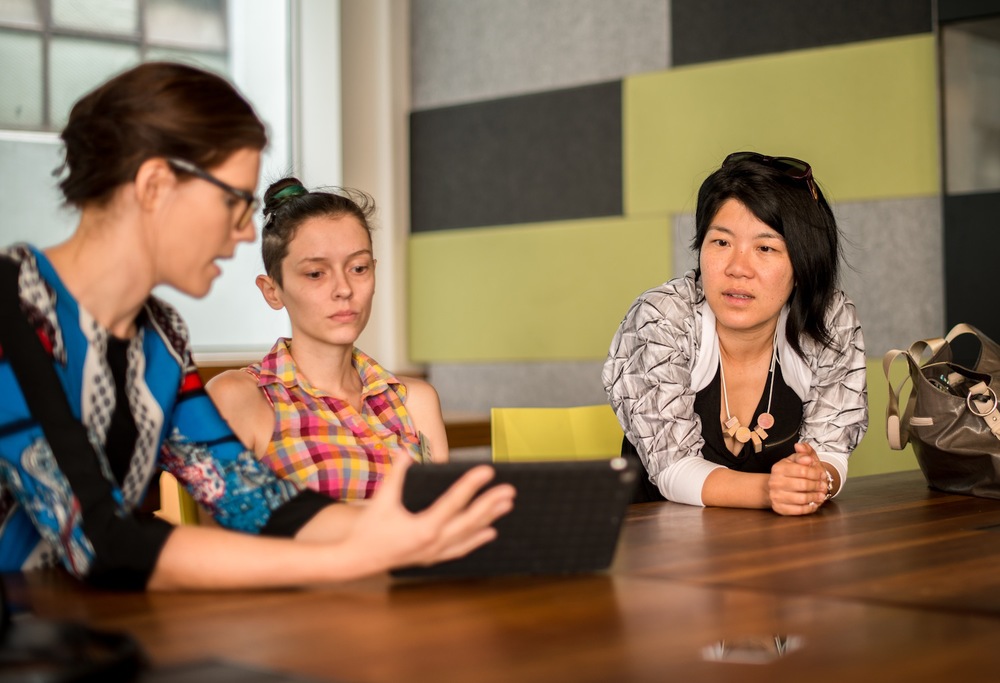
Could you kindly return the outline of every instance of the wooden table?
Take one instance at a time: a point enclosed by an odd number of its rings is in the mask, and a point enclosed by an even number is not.
[[[1000,600],[994,595],[1000,502],[947,495],[927,490],[918,472],[851,479],[843,495],[810,518],[781,518],[769,512],[694,508],[667,503],[632,506],[614,566],[606,575],[553,578],[525,578],[429,583],[400,583],[381,577],[345,585],[304,590],[190,594],[117,594],[84,588],[55,571],[6,577],[15,597],[43,617],[76,618],[102,628],[127,631],[137,637],[158,665],[217,657],[288,672],[317,681],[716,681],[813,683],[863,681],[996,681],[1000,670]],[[749,655],[773,653],[780,645],[793,651],[762,664],[715,661],[721,652]]]
[[[716,508],[707,509],[651,504],[633,506],[614,567],[619,573],[677,580],[702,585],[746,588],[780,594],[799,594],[853,599],[871,603],[984,613],[1000,618],[1000,501],[945,494],[928,489],[919,471],[851,478],[842,494],[825,505],[816,515],[804,517],[770,517],[746,511]]]

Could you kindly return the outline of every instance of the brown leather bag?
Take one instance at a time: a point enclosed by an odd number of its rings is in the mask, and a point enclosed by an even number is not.
[[[887,434],[890,447],[897,450],[911,444],[922,472],[931,487],[947,492],[1000,499],[1000,412],[997,393],[1000,389],[1000,346],[971,325],[958,324],[945,337],[917,341],[905,350],[891,350],[884,356],[883,367],[888,383]],[[971,368],[954,361],[952,342],[961,335],[974,335],[980,344],[979,356]],[[895,387],[890,378],[890,367],[900,357],[907,359],[909,374]],[[899,412],[900,393],[908,379],[912,384],[902,416]]]

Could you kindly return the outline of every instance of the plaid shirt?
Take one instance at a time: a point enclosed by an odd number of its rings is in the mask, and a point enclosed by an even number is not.
[[[405,407],[406,388],[399,380],[360,350],[354,349],[352,362],[362,381],[362,409],[360,413],[347,401],[327,394],[311,385],[297,369],[290,352],[291,340],[280,338],[260,363],[245,368],[253,375],[275,410],[275,428],[267,451],[262,460],[281,476],[306,485],[315,490],[337,499],[351,500],[371,497],[388,471],[394,454],[404,452],[419,462],[422,458],[420,438]]]

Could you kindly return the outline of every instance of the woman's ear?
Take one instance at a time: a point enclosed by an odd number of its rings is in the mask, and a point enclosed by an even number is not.
[[[279,286],[275,283],[271,277],[264,275],[258,275],[255,280],[255,283],[260,290],[265,300],[270,307],[275,310],[281,310],[284,306],[281,296],[281,291]]]
[[[143,162],[137,171],[133,184],[137,202],[143,211],[154,212],[167,191],[176,185],[177,179],[166,160],[161,157],[153,157]]]

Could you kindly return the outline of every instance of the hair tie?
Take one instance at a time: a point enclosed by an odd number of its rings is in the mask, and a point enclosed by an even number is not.
[[[272,196],[271,201],[275,202],[273,208],[265,214],[262,229],[266,229],[272,221],[274,215],[274,211],[289,199],[308,194],[308,190],[301,185],[295,184],[286,187],[277,192]]]
[[[290,185],[277,192],[273,197],[273,199],[278,200],[306,194],[309,192],[302,185]]]

